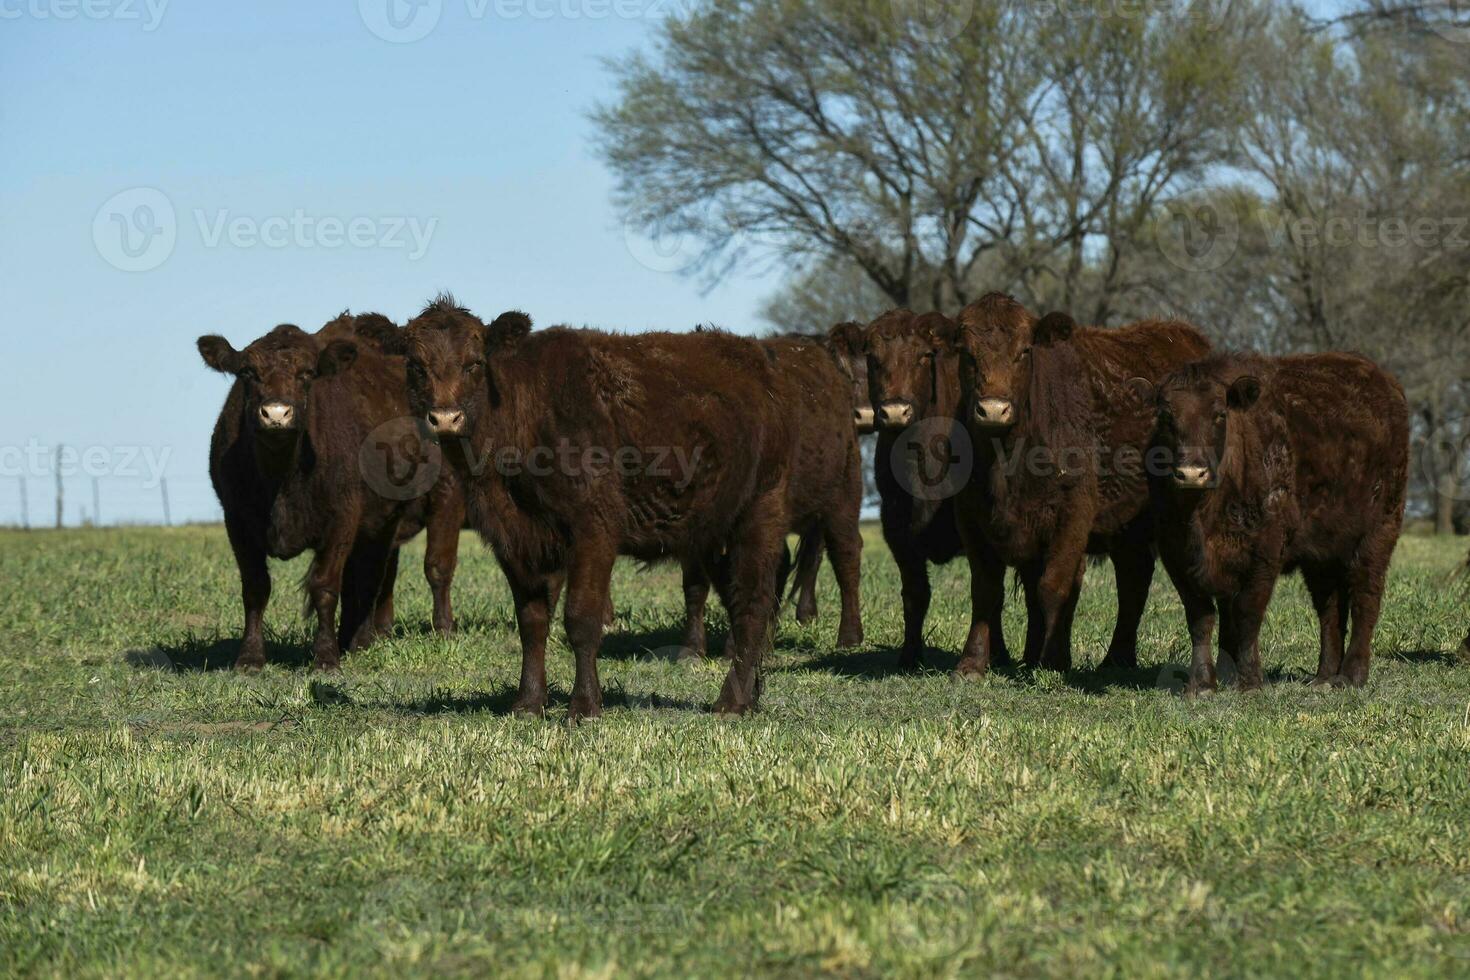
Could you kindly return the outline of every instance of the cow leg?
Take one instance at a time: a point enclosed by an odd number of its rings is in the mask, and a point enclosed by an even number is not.
[[[1349,570],[1347,588],[1351,620],[1351,639],[1344,656],[1341,670],[1337,682],[1348,686],[1359,687],[1366,683],[1370,671],[1372,638],[1380,615],[1382,594],[1386,586],[1386,560],[1381,567],[1369,567],[1362,565]]]
[[[816,584],[821,563],[824,543],[829,547],[834,528],[809,528],[801,535],[797,551],[793,591],[797,597],[795,617],[798,624],[807,625],[817,618]],[[834,571],[838,576],[839,588],[843,590],[843,623],[847,623],[848,610],[847,593],[841,574],[837,570],[834,556]],[[846,644],[839,638],[839,646],[855,646],[861,642],[861,626],[859,622],[857,641]],[[843,632],[840,627],[839,637]]]
[[[315,554],[307,579],[307,590],[310,607],[316,614],[317,624],[313,647],[313,667],[325,671],[337,670],[340,665],[340,647],[336,630],[336,616],[340,599],[345,566],[353,550],[353,535],[351,529],[355,529],[358,522],[355,513],[339,514],[340,522],[328,531],[325,546]]]
[[[1067,549],[1049,558],[1038,583],[1038,597],[1045,623],[1040,666],[1046,669],[1064,672],[1071,669],[1071,621],[1079,595],[1085,556]]]
[[[750,511],[735,529],[730,541],[727,609],[731,619],[730,648],[733,662],[713,707],[715,714],[727,716],[740,715],[757,709],[762,688],[761,666],[764,655],[773,635],[778,607],[776,584],[785,548],[784,540],[787,523],[785,501],[786,488],[784,484],[764,494],[752,504]]]
[[[924,624],[932,595],[926,559],[910,550],[894,549],[894,556],[900,570],[904,622],[904,637],[899,659],[899,668],[904,671],[914,671],[923,667],[924,641]]]
[[[1137,640],[1138,630],[1146,605],[1155,569],[1155,559],[1148,541],[1145,539],[1122,544],[1111,553],[1117,586],[1118,608],[1117,619],[1108,652],[1102,663],[1103,668],[1133,669],[1137,667]]]
[[[227,521],[226,527],[241,579],[241,594],[244,613],[244,629],[240,648],[234,667],[240,671],[258,670],[264,666],[263,616],[271,594],[271,581],[265,551],[237,524]]]
[[[398,552],[391,545],[388,541],[362,540],[353,549],[344,570],[342,590],[341,620],[337,635],[338,648],[350,652],[364,649],[371,645],[377,634],[374,619],[376,605],[385,587],[388,569]],[[391,607],[388,632],[391,632]]]
[[[681,658],[701,658],[707,656],[706,612],[710,582],[700,562],[693,558],[684,560],[682,570],[683,574],[682,583],[686,613],[684,635],[680,654]]]
[[[1259,634],[1275,584],[1276,575],[1273,571],[1259,573],[1233,600],[1235,648],[1233,652],[1237,673],[1239,689],[1243,691],[1255,690],[1264,686],[1259,651]]]
[[[841,603],[841,615],[838,634],[838,648],[855,648],[862,644],[864,638],[860,598],[862,539],[855,513],[850,521],[844,520],[839,524],[828,523],[823,538],[839,588]],[[810,577],[812,581],[807,587],[814,590],[817,563],[812,561]],[[812,599],[812,613],[815,617],[815,599]]]
[[[1192,659],[1189,678],[1184,691],[1185,696],[1192,698],[1206,692],[1213,692],[1218,686],[1212,647],[1217,619],[1216,604],[1210,597],[1198,592],[1177,578],[1175,584],[1183,604],[1192,645]],[[1223,640],[1229,630],[1223,623],[1228,622],[1231,614],[1227,611],[1222,618],[1221,635]]]
[[[452,583],[457,567],[457,557],[461,531],[465,517],[465,506],[462,496],[456,490],[446,492],[432,502],[426,528],[426,547],[424,563],[424,574],[431,590],[433,601],[432,625],[435,631],[444,635],[452,634],[457,629],[452,607]]]
[[[999,631],[999,617],[1003,608],[1005,567],[991,549],[981,539],[965,535],[966,553],[970,569],[972,613],[970,628],[961,657],[955,669],[955,675],[981,677],[988,672],[994,652],[995,639]]]
[[[1322,686],[1332,683],[1341,670],[1345,633],[1349,615],[1347,590],[1339,577],[1319,568],[1308,568],[1304,566],[1302,570],[1319,622],[1319,663],[1316,675],[1310,683],[1314,686]]]
[[[400,548],[394,547],[389,555],[384,571],[383,580],[375,600],[372,619],[374,632],[377,637],[392,635],[395,619],[394,597],[400,561]]]
[[[576,668],[569,713],[570,721],[600,717],[602,709],[602,694],[598,677],[597,659],[603,637],[612,569],[616,556],[616,547],[611,541],[584,533],[573,538],[576,543],[568,565],[568,591],[565,613],[565,628],[575,656]]]
[[[1025,666],[1034,669],[1040,667],[1046,632],[1045,627],[1045,615],[1040,598],[1040,571],[1033,567],[1021,571],[1027,616],[1027,631],[1023,662]]]
[[[512,594],[522,653],[521,673],[517,698],[511,709],[516,715],[539,716],[544,713],[547,702],[547,688],[545,666],[545,651],[551,616],[559,596],[562,581],[560,576],[542,577],[523,576],[507,572]]]

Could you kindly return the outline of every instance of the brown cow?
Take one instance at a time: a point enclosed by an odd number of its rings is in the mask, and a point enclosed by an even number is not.
[[[966,417],[976,459],[974,476],[957,498],[956,515],[972,571],[973,617],[959,672],[983,675],[990,664],[990,637],[1003,588],[995,559],[1017,569],[1029,595],[1026,664],[1064,671],[1071,668],[1071,626],[1088,553],[1111,555],[1118,586],[1118,616],[1104,666],[1135,667],[1137,630],[1154,570],[1147,477],[1143,466],[1153,427],[1151,400],[1128,384],[1136,376],[1153,381],[1208,352],[1209,344],[1194,327],[1179,321],[1149,321],[1117,329],[1079,328],[1066,314],[1052,314],[1039,321],[1011,297],[992,293],[965,307],[947,347],[959,356]]]
[[[315,667],[332,670],[339,664],[341,648],[359,648],[374,637],[373,615],[408,500],[387,499],[367,483],[359,454],[378,425],[409,415],[401,360],[384,355],[371,343],[348,339],[340,330],[335,339],[312,336],[291,325],[281,325],[240,352],[219,336],[200,337],[197,345],[207,366],[237,377],[216,426],[211,447],[211,478],[225,513],[226,528],[241,575],[246,627],[236,667],[250,670],[264,665],[262,618],[272,588],[266,557],[291,558],[310,547],[317,552],[306,582],[309,604],[318,619],[313,649]],[[340,630],[335,619],[340,601],[342,616]]]
[[[431,622],[436,632],[447,635],[455,631],[451,592],[457,561],[460,531],[467,526],[466,508],[459,482],[452,468],[444,467],[429,491],[411,502],[400,524],[399,536],[389,560],[372,616],[373,634],[390,635],[394,621],[394,593],[400,561],[400,548],[427,527],[424,573],[431,590],[433,609]],[[370,343],[386,355],[402,356],[405,352],[402,329],[385,316],[374,313],[354,315],[345,310],[315,334],[322,343],[337,339],[357,339]],[[345,607],[354,601],[358,590],[355,567],[350,561],[345,572],[343,589],[344,617],[357,613]]]
[[[1372,361],[1353,354],[1332,353],[1273,358],[1254,355],[1216,355],[1171,374],[1159,385],[1156,448],[1166,465],[1151,467],[1161,556],[1184,604],[1194,652],[1187,694],[1215,689],[1217,680],[1210,647],[1218,611],[1222,654],[1234,660],[1242,690],[1260,687],[1259,629],[1279,575],[1300,568],[1320,621],[1320,657],[1314,685],[1363,685],[1369,674],[1371,646],[1387,572],[1402,524],[1408,468],[1408,411],[1402,387]],[[1350,619],[1353,637],[1344,650]]]
[[[731,623],[732,666],[713,709],[722,714],[740,714],[758,706],[761,662],[774,620],[777,581],[788,517],[788,484],[793,444],[775,392],[779,383],[768,352],[752,341],[721,333],[619,335],[557,328],[531,334],[528,316],[507,312],[489,326],[444,296],[410,323],[408,376],[413,408],[445,445],[445,455],[465,478],[471,513],[510,581],[522,645],[522,672],[515,712],[540,715],[547,704],[544,658],[551,584],[565,573],[569,591],[564,622],[577,662],[569,714],[574,719],[601,714],[601,695],[596,666],[611,571],[619,553],[648,561],[699,557],[712,579],[724,582]]]
[[[798,596],[797,621],[805,624],[816,617],[815,578],[823,549],[830,555],[843,602],[837,644],[843,648],[860,646],[863,636],[859,599],[862,541],[859,524],[863,492],[861,466],[851,400],[852,382],[824,338],[796,335],[758,340],[769,353],[778,384],[777,399],[795,437],[795,453],[790,478],[790,529],[801,536],[793,592]],[[705,608],[710,584],[699,561],[685,561],[683,586],[686,604],[685,655],[703,655],[706,651]]]
[[[938,349],[941,337],[953,332],[953,324],[940,314],[917,315],[903,308],[885,313],[860,332],[847,323],[833,328],[830,336],[835,348],[863,359],[873,419],[879,434],[875,460],[875,480],[881,500],[880,515],[883,534],[901,574],[904,626],[900,665],[905,671],[920,667],[925,646],[923,627],[931,597],[928,563],[945,564],[961,552],[954,516],[950,468],[951,437],[961,405],[956,356]],[[1003,662],[1009,658],[999,631],[995,656]],[[1001,600],[997,598],[996,623]]]

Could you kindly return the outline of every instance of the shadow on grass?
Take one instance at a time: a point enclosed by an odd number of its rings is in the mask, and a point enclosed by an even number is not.
[[[1087,694],[1102,695],[1119,690],[1163,690],[1181,694],[1190,677],[1188,664],[1167,663],[1142,665],[1132,668],[1104,667],[1100,666],[1089,669],[1074,669],[1064,674],[1064,684],[1071,689]],[[1295,684],[1305,686],[1311,679],[1312,675],[1277,667],[1263,669],[1263,682],[1266,687]],[[1220,690],[1233,689],[1237,686],[1233,672],[1221,670],[1217,662]]]
[[[684,630],[681,625],[634,632],[605,632],[598,659],[622,661],[645,660],[672,660],[685,659],[683,648]],[[710,630],[707,635],[708,657],[715,658],[722,656],[725,643],[724,633]]]
[[[1377,658],[1383,661],[1394,661],[1415,664],[1438,664],[1452,666],[1463,662],[1458,656],[1456,651],[1432,650],[1396,651]]]
[[[180,642],[127,651],[122,657],[129,665],[139,669],[170,669],[180,671],[209,671],[232,670],[240,649],[240,639],[201,639],[191,638]],[[266,641],[265,654],[267,663],[294,669],[307,668],[313,663],[310,645]]]
[[[383,702],[375,706],[385,709],[420,715],[489,713],[498,716],[510,716],[518,694],[517,687],[507,686],[492,693],[460,693],[441,691],[430,692],[425,698]],[[653,694],[633,694],[616,686],[603,691],[603,709],[672,710],[702,713],[708,711],[708,704]],[[553,688],[548,691],[548,709],[555,711],[566,708],[570,701],[569,693]]]

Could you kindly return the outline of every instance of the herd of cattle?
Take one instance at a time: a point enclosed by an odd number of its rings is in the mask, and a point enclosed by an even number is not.
[[[516,712],[539,714],[546,708],[545,644],[553,611],[565,589],[565,630],[576,659],[571,717],[600,714],[597,654],[613,612],[608,586],[616,557],[681,562],[686,606],[685,650],[705,653],[705,600],[712,585],[729,615],[729,671],[713,710],[738,715],[758,705],[762,662],[791,574],[799,621],[815,617],[814,579],[825,552],[841,589],[840,646],[860,646],[862,433],[878,431],[875,471],[883,534],[902,574],[903,667],[920,666],[930,594],[928,567],[964,554],[971,570],[972,625],[956,670],[975,676],[1012,659],[1000,627],[1006,571],[1015,569],[1028,611],[1024,663],[1060,671],[1071,667],[1071,625],[1089,555],[1109,555],[1117,572],[1118,614],[1105,665],[1135,666],[1137,634],[1158,555],[1183,599],[1193,651],[1188,693],[1215,688],[1214,633],[1245,689],[1262,684],[1258,637],[1271,592],[1283,571],[1302,571],[1321,623],[1317,684],[1364,684],[1387,570],[1403,519],[1409,450],[1407,407],[1399,384],[1375,364],[1351,353],[1272,357],[1220,353],[1189,323],[1153,320],[1115,329],[1080,327],[1062,313],[1039,318],[1008,296],[989,294],[952,317],[894,310],[865,325],[843,322],[823,337],[746,338],[715,330],[625,335],[559,327],[535,332],[527,315],[507,312],[488,324],[443,296],[402,328],[379,314],[342,315],[314,334],[283,324],[239,351],[218,335],[197,342],[206,364],[236,378],[213,434],[211,472],[241,576],[245,621],[239,668],[264,664],[262,618],[272,587],[266,560],[315,552],[304,586],[315,621],[314,665],[325,670],[391,628],[399,546],[424,529],[435,629],[454,629],[450,592],[461,528],[479,531],[509,581],[523,654]],[[413,493],[391,493],[364,463],[389,431],[407,433],[405,457],[431,474]],[[794,563],[785,540],[799,535]]]

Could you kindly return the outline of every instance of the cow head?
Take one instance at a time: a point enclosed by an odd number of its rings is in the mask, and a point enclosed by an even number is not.
[[[829,332],[829,343],[851,385],[854,423],[859,434],[868,434],[875,430],[875,415],[873,405],[870,398],[866,347],[864,338],[865,328],[860,324],[853,322],[846,322],[835,325]]]
[[[403,331],[392,321],[384,315],[376,313],[353,314],[349,311],[344,311],[317,332],[316,337],[324,344],[336,339],[349,339],[361,341],[384,354],[402,356],[404,352]]]
[[[937,360],[956,332],[954,322],[938,313],[917,314],[901,308],[882,315],[869,326],[864,337],[867,353],[868,383],[877,428],[881,430],[900,430],[931,414],[939,387]]]
[[[1170,468],[1167,479],[1176,490],[1191,493],[1206,491],[1218,485],[1230,427],[1253,410],[1263,392],[1260,380],[1252,375],[1226,370],[1223,362],[1205,361],[1173,374],[1160,385],[1157,398],[1158,416],[1155,445],[1166,451],[1163,456]]]
[[[1034,355],[1040,350],[1066,343],[1077,325],[1064,313],[1052,313],[1038,321],[1014,298],[993,292],[966,307],[959,316],[959,330],[951,349],[959,356],[961,386],[968,400],[968,423],[981,431],[1000,433],[1010,430],[1028,408],[1031,393]]]
[[[495,355],[511,350],[531,329],[531,321],[525,314],[513,312],[503,314],[487,327],[478,317],[456,304],[451,297],[441,297],[432,303],[405,328],[409,402],[415,414],[422,418],[430,434],[436,438],[466,437],[498,398],[491,362]]]
[[[288,324],[279,326],[241,351],[237,351],[225,338],[213,335],[201,337],[197,343],[202,359],[213,369],[236,377],[243,386],[247,424],[259,432],[278,435],[294,434],[302,427],[310,389],[317,379],[345,370],[355,361],[358,351],[355,341],[344,339],[329,340],[325,343]]]

